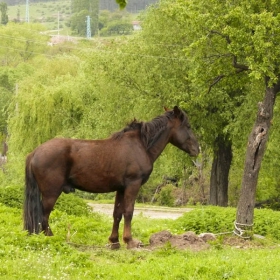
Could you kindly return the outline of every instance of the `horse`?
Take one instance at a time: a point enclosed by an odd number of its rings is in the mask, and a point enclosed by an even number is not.
[[[168,143],[170,143],[192,156],[197,156],[199,152],[199,144],[192,130],[185,112],[176,106],[171,110],[165,109],[164,113],[148,122],[133,121],[120,131],[113,134],[108,139],[96,140],[89,140],[62,138],[54,138],[40,145],[26,157],[25,177],[24,222],[24,228],[30,234],[37,234],[42,231],[48,236],[54,235],[49,226],[49,217],[56,201],[62,192],[67,193],[74,192],[76,189],[93,193],[99,193],[116,192],[113,214],[113,226],[109,240],[112,249],[120,249],[119,236],[119,225],[123,216],[124,220],[123,240],[128,249],[140,246],[142,243],[132,238],[131,227],[135,201],[140,188],[148,180],[153,168],[153,164],[160,155]]]

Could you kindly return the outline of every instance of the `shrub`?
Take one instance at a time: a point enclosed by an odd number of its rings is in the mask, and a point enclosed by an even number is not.
[[[88,215],[90,211],[90,207],[87,205],[86,201],[80,198],[74,194],[66,194],[62,193],[58,199],[56,203],[54,208],[61,211],[65,212],[70,215],[81,216]]]
[[[0,187],[0,202],[5,205],[13,208],[22,209],[23,205],[23,198],[24,200],[23,192],[23,188],[19,186],[9,186],[5,187]]]
[[[208,232],[217,233],[225,232],[233,230],[233,223],[235,219],[235,208],[207,207],[202,207],[193,210],[185,214],[181,217],[176,220],[177,229],[181,229],[183,231],[193,231],[196,233]]]
[[[55,209],[65,212],[68,214],[79,216],[88,215],[90,208],[84,200],[73,194],[69,194],[67,195],[63,193],[58,199],[55,205]],[[6,187],[0,187],[0,203],[1,203],[7,206],[19,209],[23,208],[24,195],[24,191],[23,187],[17,186],[8,186]]]
[[[167,185],[163,187],[160,192],[156,198],[157,202],[161,205],[168,206],[174,206],[175,200],[173,193],[173,190],[176,188],[172,185]]]
[[[270,236],[278,240],[280,240],[280,213],[279,211],[275,211],[268,209],[255,209],[254,220],[254,232],[265,236]]]
[[[234,227],[233,222],[234,224],[236,213],[236,209],[228,207],[226,208],[220,207],[208,206],[195,209],[185,214],[181,217],[174,221],[173,230],[179,232],[189,231],[193,231],[198,234],[204,232],[211,232],[215,234],[219,233],[232,232]],[[280,212],[267,209],[255,209],[254,220],[254,227],[253,229],[255,234],[272,237],[273,239],[280,240]]]

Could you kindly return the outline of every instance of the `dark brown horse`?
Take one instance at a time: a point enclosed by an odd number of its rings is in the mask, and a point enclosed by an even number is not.
[[[153,164],[169,142],[192,156],[197,156],[199,152],[199,145],[192,131],[185,113],[175,106],[173,110],[168,110],[162,115],[149,122],[140,122],[134,121],[122,130],[114,134],[110,138],[102,140],[80,140],[57,138],[50,140],[36,148],[33,152],[28,155],[26,161],[26,182],[24,212],[24,228],[30,233],[39,233],[41,229],[47,235],[53,235],[48,222],[50,214],[59,195],[63,192],[67,193],[72,192],[76,189],[89,192],[97,193],[116,192],[115,203],[113,215],[114,221],[111,235],[108,240],[112,243],[112,248],[119,248],[119,223],[124,216],[124,226],[123,239],[128,248],[138,247],[139,242],[132,239],[131,230],[131,224],[134,208],[135,199],[141,186],[148,180],[153,168]]]

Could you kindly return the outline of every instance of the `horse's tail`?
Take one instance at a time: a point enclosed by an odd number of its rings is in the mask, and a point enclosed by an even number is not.
[[[39,189],[35,178],[32,169],[31,161],[34,154],[33,152],[27,156],[26,160],[25,175],[25,192],[24,209],[23,213],[24,225],[24,229],[30,233],[34,233],[38,234],[41,231],[42,225],[43,214],[42,207],[41,193]]]

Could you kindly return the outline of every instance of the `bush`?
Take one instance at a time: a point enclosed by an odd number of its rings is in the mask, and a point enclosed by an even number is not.
[[[5,187],[0,187],[0,202],[5,205],[13,208],[22,209],[23,207],[23,202],[24,198],[23,193],[23,188],[19,186],[9,186]]]
[[[80,198],[73,194],[69,194],[67,195],[63,193],[58,199],[55,205],[55,209],[57,209],[71,215],[81,216],[86,215],[90,212],[90,208],[84,200]],[[24,191],[23,187],[17,186],[8,186],[6,187],[0,187],[0,203],[13,208],[22,209],[24,200]]]
[[[174,199],[173,190],[176,188],[172,185],[167,185],[163,187],[160,192],[156,198],[157,202],[161,205],[166,206],[174,206],[175,202],[175,197]]]
[[[185,214],[181,217],[176,220],[177,229],[181,229],[183,231],[193,231],[196,233],[208,232],[217,233],[232,231],[233,229],[233,225],[235,218],[235,214],[236,210],[233,208],[211,207],[201,207],[203,208],[198,208],[191,211]]]
[[[270,236],[275,239],[280,240],[280,213],[279,211],[275,211],[268,209],[255,209],[254,222],[254,232],[265,236]]]
[[[66,194],[62,193],[58,199],[56,203],[54,208],[61,211],[65,212],[70,215],[81,216],[88,215],[92,209],[87,205],[86,201],[79,197],[74,194]]]
[[[228,207],[226,208],[220,207],[208,206],[206,207],[198,208],[191,211],[185,214],[181,217],[174,221],[173,230],[179,232],[192,231],[196,233],[210,232],[215,234],[219,233],[232,232],[234,228],[234,223],[236,215],[236,209]],[[259,234],[265,236],[272,237],[273,239],[280,240],[280,212],[267,209],[255,209],[254,220],[254,225],[253,229],[255,234]]]

